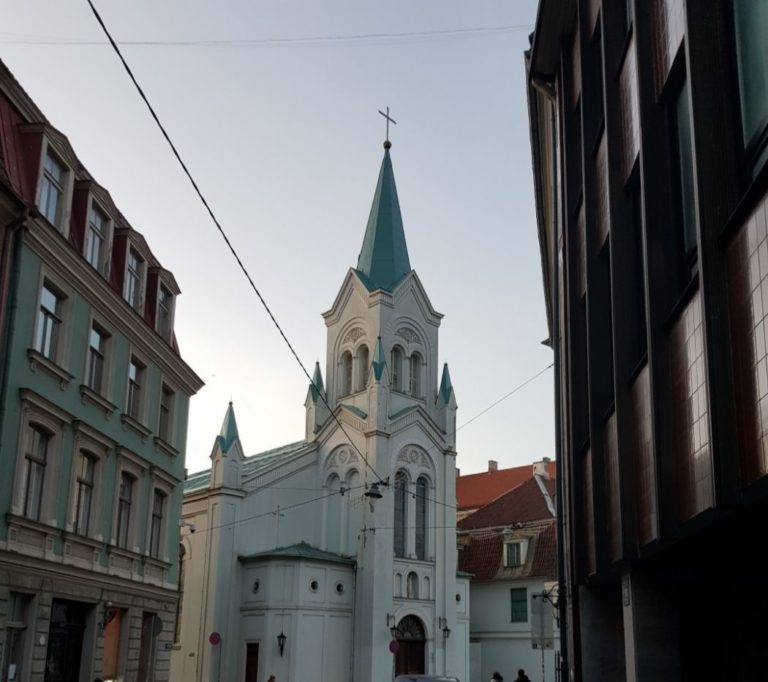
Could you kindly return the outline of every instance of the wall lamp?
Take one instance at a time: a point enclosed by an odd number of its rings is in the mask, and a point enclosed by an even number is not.
[[[287,637],[281,629],[281,633],[277,637],[279,651],[282,658],[284,649]]]
[[[447,618],[443,617],[439,617],[439,627],[442,631],[443,637],[447,639],[450,635],[451,630],[448,626]]]
[[[113,608],[113,605],[111,601],[104,602],[104,606],[102,618],[98,623],[100,633],[103,633],[108,624],[114,619],[117,614],[117,609]]]
[[[396,639],[397,630],[396,625],[396,620],[394,614],[387,613],[387,627],[389,628],[392,638],[392,639]]]

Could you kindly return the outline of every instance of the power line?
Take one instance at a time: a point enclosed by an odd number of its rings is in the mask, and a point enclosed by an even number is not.
[[[118,46],[112,37],[100,15],[93,4],[92,0],[86,0],[107,38],[160,130],[209,215],[259,300],[301,369],[320,397],[349,443],[362,458],[366,465],[373,473],[378,483],[386,485],[386,481],[381,478],[367,458],[354,443],[339,419],[334,412],[323,393],[314,383],[312,378],[299,357],[296,351],[284,332],[231,242],[170,137],[122,54]]]
[[[336,35],[290,36],[232,39],[190,39],[126,40],[115,41],[116,45],[127,46],[156,47],[203,47],[226,48],[252,48],[276,46],[290,46],[365,43],[393,40],[414,42],[426,40],[447,39],[488,35],[506,34],[532,30],[533,26],[529,24],[473,27],[437,30],[367,33]],[[102,41],[92,39],[70,38],[60,38],[33,35],[19,36],[12,34],[0,34],[11,36],[5,39],[0,39],[0,44],[66,46],[80,46],[103,45]]]

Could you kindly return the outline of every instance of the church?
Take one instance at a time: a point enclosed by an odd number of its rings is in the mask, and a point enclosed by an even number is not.
[[[469,575],[457,573],[456,520],[456,400],[447,365],[438,368],[438,332],[442,316],[433,307],[416,272],[411,268],[387,140],[374,198],[356,268],[350,268],[330,309],[322,314],[328,331],[325,370],[317,364],[305,400],[306,420],[304,440],[249,456],[239,438],[234,407],[230,404],[211,453],[211,469],[190,476],[185,485],[180,540],[182,604],[171,669],[172,682],[267,681],[272,674],[278,682],[391,682],[397,673],[427,673],[469,679]]]

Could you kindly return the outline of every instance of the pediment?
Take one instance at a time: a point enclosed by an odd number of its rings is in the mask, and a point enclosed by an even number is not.
[[[407,296],[412,296],[421,310],[424,320],[437,327],[444,316],[433,307],[424,287],[415,271],[411,271],[397,286],[393,293],[395,306]]]

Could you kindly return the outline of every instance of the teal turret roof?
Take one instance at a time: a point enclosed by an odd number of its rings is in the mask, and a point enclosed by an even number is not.
[[[324,392],[324,387],[322,375],[319,362],[316,362],[311,384],[310,389],[313,402],[317,402],[322,392]]]
[[[218,439],[222,452],[227,452],[231,446],[239,437],[232,401],[230,402],[226,413]]]
[[[450,397],[453,390],[447,362],[444,365],[441,381],[438,395],[444,404],[448,404],[450,401]]]
[[[411,271],[402,220],[389,150],[386,148],[360,254],[358,259],[357,272],[369,290],[382,289],[391,291],[396,284]]]
[[[378,338],[373,357],[372,365],[374,372],[375,380],[380,381],[381,380],[386,363],[386,358],[382,342],[381,337]]]

